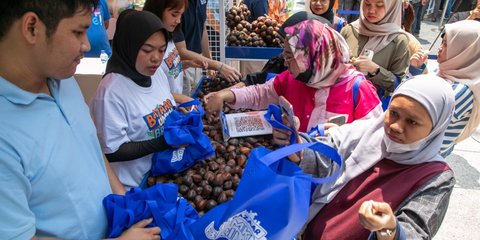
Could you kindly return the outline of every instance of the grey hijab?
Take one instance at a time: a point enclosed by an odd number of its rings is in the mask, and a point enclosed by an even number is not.
[[[421,147],[417,150],[401,153],[390,153],[386,151],[386,147],[383,141],[385,135],[384,122],[385,112],[380,118],[365,120],[361,120],[336,128],[330,129],[330,134],[335,146],[344,160],[345,166],[338,180],[332,183],[319,186],[315,191],[312,198],[309,221],[315,216],[325,204],[329,203],[348,182],[370,168],[383,159],[389,159],[400,164],[412,165],[434,161],[445,161],[439,154],[445,131],[449,123],[454,107],[454,95],[451,86],[444,80],[436,76],[421,75],[401,84],[394,93],[392,99],[396,96],[401,95],[411,97],[423,105],[429,114],[433,122],[433,126],[432,130]]]

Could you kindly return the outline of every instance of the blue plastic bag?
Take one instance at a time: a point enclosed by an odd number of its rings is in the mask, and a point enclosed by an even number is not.
[[[176,239],[195,240],[187,227],[198,219],[198,214],[194,208],[183,198],[178,198],[177,185],[173,184],[157,184],[147,189],[133,188],[124,195],[110,194],[103,199],[103,205],[107,212],[108,226],[108,238],[120,237],[121,233],[139,221],[153,217],[153,222],[146,227],[160,226],[161,230],[160,236],[163,240]]]
[[[381,101],[383,111],[386,111],[390,103],[393,92],[388,92],[383,90],[379,88],[377,92],[378,95]],[[396,89],[397,88],[399,84],[398,78],[395,74],[394,77],[394,89]]]
[[[296,136],[297,134],[295,130],[289,127],[282,123],[282,111],[279,106],[273,104],[269,104],[267,111],[264,116],[267,122],[274,128],[285,130],[287,130],[291,132],[290,141],[289,139],[290,144],[294,144],[296,140]]]
[[[180,172],[194,165],[195,163],[213,155],[214,154],[214,150],[207,135],[203,133],[203,129],[202,116],[204,115],[204,111],[200,104],[199,99],[192,100],[194,101],[181,104],[167,116],[164,126],[164,136],[166,141],[169,145],[178,146],[187,145],[186,147],[172,148],[154,153],[152,160],[152,168],[151,170],[152,176],[156,176]],[[196,110],[192,109],[188,114],[183,113],[178,110],[179,107],[188,107],[191,106],[196,106]]]
[[[339,176],[339,171],[327,178],[314,178],[310,175],[303,172],[301,168],[284,157],[306,148],[310,148],[323,154],[339,164],[342,170],[342,162],[337,150],[318,142],[297,144],[285,147],[272,152],[262,147],[252,150],[240,182],[233,199],[214,208],[189,227],[195,239],[226,239],[230,240],[249,239],[289,240],[294,238],[306,222],[310,203],[311,192],[315,185],[329,182],[334,180]]]

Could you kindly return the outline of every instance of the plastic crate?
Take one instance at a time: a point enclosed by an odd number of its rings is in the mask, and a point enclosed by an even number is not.
[[[201,78],[198,83],[194,90],[192,91],[191,96],[192,98],[196,98],[199,91],[202,90],[202,86],[204,81],[210,81],[211,79],[207,77],[206,78],[205,76]]]

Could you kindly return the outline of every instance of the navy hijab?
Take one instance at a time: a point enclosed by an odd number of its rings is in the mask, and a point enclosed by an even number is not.
[[[139,50],[150,36],[155,33],[160,31],[164,34],[167,44],[169,41],[169,34],[161,20],[154,14],[146,11],[138,11],[129,9],[122,12],[117,20],[116,31],[113,40],[112,55],[107,64],[105,75],[109,73],[119,73],[131,79],[140,86],[145,87],[149,87],[151,84],[151,77],[140,74],[135,67],[136,60]]]

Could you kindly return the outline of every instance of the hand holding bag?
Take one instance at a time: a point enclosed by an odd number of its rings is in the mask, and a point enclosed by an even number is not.
[[[172,146],[186,146],[184,147],[174,148],[161,151],[154,153],[152,160],[152,176],[156,176],[180,172],[192,166],[198,161],[200,161],[214,154],[214,150],[207,135],[203,133],[203,127],[202,118],[204,111],[198,99],[189,102],[178,105],[176,109],[167,116],[164,126],[164,136],[167,143]],[[178,109],[181,107],[189,107],[195,105],[196,111],[193,107],[189,113],[183,113]]]
[[[125,196],[113,194],[106,196],[103,201],[103,205],[107,212],[108,226],[108,238],[114,238],[120,236],[122,232],[129,228],[134,224],[144,219],[153,218],[153,222],[146,227],[152,227],[157,226],[161,228],[161,236],[163,240],[176,239],[194,240],[188,228],[189,225],[198,219],[198,214],[186,200],[178,197],[177,189],[177,185],[173,184],[157,184],[147,189],[133,188],[125,194]]]
[[[190,226],[192,233],[196,239],[226,239],[230,240],[247,239],[271,239],[286,240],[293,239],[307,221],[308,211],[310,203],[311,194],[316,185],[333,181],[338,177],[343,166],[341,158],[336,150],[322,143],[313,142],[311,143],[295,144],[273,151],[268,150],[262,147],[252,150],[240,182],[233,199],[214,208]],[[305,173],[299,166],[284,157],[288,156],[305,148],[310,148],[330,158],[340,166],[339,170],[326,178],[314,178],[310,175]]]
[[[294,144],[296,140],[297,134],[297,133],[294,129],[289,127],[284,124],[283,125],[282,116],[282,112],[279,106],[272,104],[271,103],[268,107],[267,111],[264,116],[267,121],[272,127],[273,128],[284,130],[287,130],[291,132],[290,139],[290,144]]]

